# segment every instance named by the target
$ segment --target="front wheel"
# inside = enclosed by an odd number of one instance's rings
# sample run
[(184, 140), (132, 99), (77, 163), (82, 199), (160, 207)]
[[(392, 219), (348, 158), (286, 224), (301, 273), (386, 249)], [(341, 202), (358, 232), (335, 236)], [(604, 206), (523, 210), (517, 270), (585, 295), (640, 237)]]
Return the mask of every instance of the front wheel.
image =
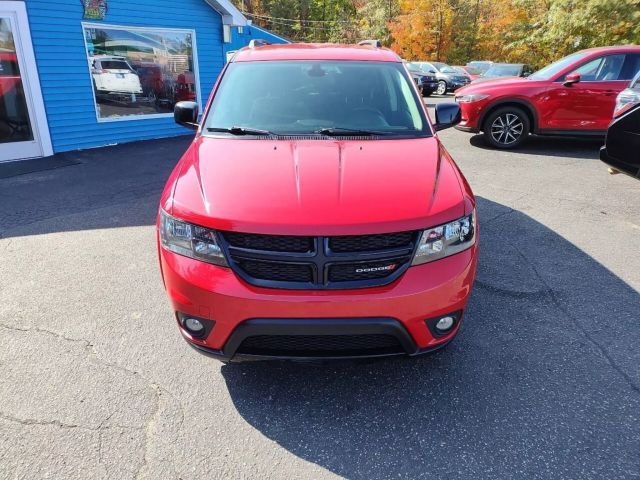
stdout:
[(438, 86), (436, 92), (439, 95), (445, 95), (447, 90), (447, 85), (445, 81), (442, 80), (438, 82)]
[(504, 149), (510, 149), (515, 148), (522, 144), (526, 139), (530, 131), (530, 123), (527, 114), (522, 110), (516, 107), (504, 107), (498, 109), (489, 115), (485, 121), (483, 126), (484, 136), (487, 143), (495, 148)]

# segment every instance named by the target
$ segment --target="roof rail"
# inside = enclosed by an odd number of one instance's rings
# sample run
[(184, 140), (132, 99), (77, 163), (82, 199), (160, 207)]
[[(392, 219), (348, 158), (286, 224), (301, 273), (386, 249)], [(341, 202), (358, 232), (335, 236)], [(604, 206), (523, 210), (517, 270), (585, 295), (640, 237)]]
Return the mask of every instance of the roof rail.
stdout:
[(271, 45), (271, 43), (266, 40), (262, 39), (251, 39), (248, 45), (249, 48), (253, 48), (262, 46)]
[(367, 45), (372, 46), (376, 48), (381, 48), (382, 46), (381, 42), (378, 40), (370, 39), (366, 39), (368, 40), (363, 40), (357, 43), (361, 46)]

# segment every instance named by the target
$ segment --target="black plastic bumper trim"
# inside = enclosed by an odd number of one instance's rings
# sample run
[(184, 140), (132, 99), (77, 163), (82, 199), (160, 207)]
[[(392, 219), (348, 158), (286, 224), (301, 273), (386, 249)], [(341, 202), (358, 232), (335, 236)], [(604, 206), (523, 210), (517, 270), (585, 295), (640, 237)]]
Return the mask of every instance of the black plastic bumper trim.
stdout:
[[(196, 350), (203, 354), (222, 361), (233, 362), (268, 360), (310, 361), (315, 360), (342, 360), (386, 357), (407, 355), (412, 356), (428, 353), (438, 350), (448, 344), (456, 335), (443, 342), (425, 349), (419, 349), (408, 332), (398, 320), (391, 318), (350, 318), (324, 319), (310, 318), (308, 319), (254, 319), (248, 320), (238, 325), (226, 343), (223, 350), (212, 349), (192, 342), (186, 337), (187, 343)], [(342, 335), (388, 334), (395, 337), (405, 351), (396, 353), (336, 356), (304, 356), (236, 354), (237, 349), (246, 338), (257, 335)]]
[(397, 353), (377, 355), (349, 356), (318, 357), (270, 356), (263, 356), (244, 354), (239, 354), (232, 357), (225, 355), (223, 351), (208, 348), (191, 342), (185, 338), (191, 347), (203, 355), (225, 362), (238, 363), (256, 361), (292, 361), (297, 362), (326, 361), (355, 360), (404, 356), (414, 357), (427, 354), (433, 353), (445, 347), (455, 339), (455, 334), (452, 337), (429, 348), (418, 349), (413, 353)]

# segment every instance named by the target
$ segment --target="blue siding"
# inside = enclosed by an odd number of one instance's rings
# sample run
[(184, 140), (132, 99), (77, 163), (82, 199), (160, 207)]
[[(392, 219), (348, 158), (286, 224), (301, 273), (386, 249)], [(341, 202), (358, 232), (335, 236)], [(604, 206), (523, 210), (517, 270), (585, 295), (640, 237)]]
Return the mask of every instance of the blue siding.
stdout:
[(253, 25), (246, 25), (243, 34), (239, 33), (237, 27), (232, 27), (231, 32), (231, 42), (224, 44), (224, 51), (226, 52), (238, 50), (243, 47), (248, 45), (251, 39), (263, 39), (275, 44), (292, 43), (288, 39), (279, 36), (265, 29), (263, 29)]
[[(58, 152), (125, 142), (184, 134), (190, 131), (176, 125), (171, 118), (141, 119), (99, 123), (96, 118), (91, 80), (85, 51), (82, 25), (83, 8), (80, 0), (26, 0), (33, 43), (54, 151)], [(108, 13), (104, 21), (90, 21), (86, 22), (128, 26), (194, 29), (198, 59), (201, 100), (205, 103), (224, 64), (222, 36), (222, 17), (203, 0), (108, 0)]]

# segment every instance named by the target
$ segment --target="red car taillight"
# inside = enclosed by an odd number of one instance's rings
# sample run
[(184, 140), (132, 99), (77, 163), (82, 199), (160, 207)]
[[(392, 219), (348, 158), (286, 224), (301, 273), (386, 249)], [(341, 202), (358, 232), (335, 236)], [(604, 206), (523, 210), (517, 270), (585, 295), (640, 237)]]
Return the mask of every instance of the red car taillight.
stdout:
[(631, 88), (624, 90), (618, 95), (614, 112), (614, 119), (620, 116), (632, 108), (636, 105), (640, 104), (640, 90), (630, 89)]

